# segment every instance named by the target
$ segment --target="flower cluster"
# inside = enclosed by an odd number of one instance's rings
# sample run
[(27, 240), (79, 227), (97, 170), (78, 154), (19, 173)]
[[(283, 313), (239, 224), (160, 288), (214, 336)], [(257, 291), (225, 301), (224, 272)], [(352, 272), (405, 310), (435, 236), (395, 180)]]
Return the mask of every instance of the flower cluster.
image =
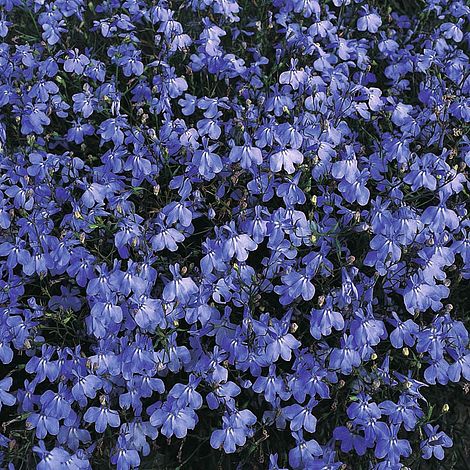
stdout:
[(0, 414), (0, 464), (1, 468), (82, 469), (110, 465), (117, 468), (247, 468), (338, 469), (350, 464), (356, 469), (397, 470), (426, 459), (441, 461), (453, 443), (436, 396), (448, 387), (456, 392), (470, 379), (468, 284), (470, 278), (469, 201), (470, 127), (469, 8), (464, 0), (416, 0), (409, 10), (393, 10), (394, 2), (353, 0), (102, 0), (0, 0)]

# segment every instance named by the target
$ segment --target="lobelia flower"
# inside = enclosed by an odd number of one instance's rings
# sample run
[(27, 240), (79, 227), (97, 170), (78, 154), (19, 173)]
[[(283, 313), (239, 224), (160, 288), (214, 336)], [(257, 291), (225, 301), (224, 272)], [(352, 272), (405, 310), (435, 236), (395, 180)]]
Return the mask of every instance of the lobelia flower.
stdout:
[(298, 150), (291, 148), (282, 147), (277, 149), (277, 151), (271, 155), (270, 160), (270, 168), (274, 173), (278, 173), (283, 169), (289, 174), (295, 173), (295, 168), (294, 164), (302, 164), (304, 160), (303, 154)]
[(254, 165), (261, 165), (263, 161), (263, 157), (260, 149), (256, 147), (251, 145), (251, 139), (245, 131), (244, 136), (244, 145), (240, 146), (233, 146), (230, 151), (229, 160), (233, 163), (240, 162), (240, 166), (244, 169), (248, 170)]
[(217, 149), (218, 145), (216, 144), (208, 145), (208, 138), (203, 138), (203, 149), (197, 149), (194, 153), (192, 160), (193, 164), (198, 167), (199, 174), (205, 178), (209, 180), (214, 178), (216, 174), (221, 172), (223, 168), (223, 164), (221, 159), (216, 153), (212, 152)]
[(352, 203), (356, 201), (362, 206), (366, 205), (368, 203), (370, 195), (370, 191), (367, 187), (367, 182), (370, 176), (368, 170), (363, 170), (358, 176), (352, 184), (347, 181), (347, 179), (343, 179), (340, 183), (338, 187), (347, 202)]
[(316, 339), (321, 339), (322, 336), (327, 336), (331, 334), (333, 328), (338, 331), (342, 331), (344, 327), (344, 319), (340, 312), (334, 311), (333, 300), (331, 296), (328, 296), (323, 307), (319, 310), (313, 309), (310, 314), (310, 334)]
[(446, 434), (442, 431), (438, 431), (439, 426), (433, 426), (430, 424), (425, 424), (424, 428), (427, 438), (422, 441), (420, 445), (421, 452), (424, 459), (429, 459), (433, 456), (439, 460), (444, 460), (444, 448), (452, 447), (453, 443), (452, 439)]
[(189, 277), (183, 278), (180, 273), (180, 267), (178, 263), (169, 268), (173, 276), (173, 280), (167, 283), (163, 291), (163, 299), (168, 302), (170, 302), (176, 299), (184, 304), (188, 304), (191, 299), (198, 291), (198, 289), (194, 281)]
[(308, 432), (315, 433), (317, 420), (316, 419), (311, 412), (312, 410), (318, 403), (315, 399), (311, 399), (306, 406), (303, 406), (296, 404), (284, 408), (283, 413), (286, 418), (290, 421), (290, 429), (293, 431), (298, 431), (302, 429)]
[(292, 351), (298, 349), (301, 344), (289, 331), (290, 319), (288, 315), (281, 320), (272, 319), (272, 326), (269, 327), (267, 331), (266, 346), (265, 358), (271, 363), (276, 362), (280, 356), (288, 362), (291, 358)]
[(392, 462), (399, 462), (402, 456), (409, 457), (412, 452), (410, 444), (406, 439), (401, 439), (397, 437), (399, 426), (393, 425), (387, 427), (385, 433), (379, 437), (377, 443), (374, 454), (378, 458), (383, 458), (385, 457)]
[(340, 370), (343, 374), (351, 374), (353, 367), (358, 367), (361, 363), (361, 358), (354, 341), (354, 337), (351, 335), (344, 335), (341, 341), (341, 348), (335, 348), (332, 350), (329, 363), (331, 368)]
[(235, 453), (237, 446), (244, 446), (247, 437), (246, 428), (237, 426), (235, 421), (232, 416), (223, 416), (222, 419), (223, 426), (222, 430), (215, 429), (211, 435), (210, 442), (211, 446), (215, 449), (223, 448), (226, 453)]
[(287, 470), (284, 468), (279, 467), (278, 460), (278, 455), (277, 453), (275, 454), (270, 454), (269, 461), (269, 470)]
[(341, 441), (341, 450), (344, 452), (349, 452), (353, 449), (359, 456), (364, 455), (368, 447), (367, 442), (363, 435), (350, 430), (347, 426), (340, 426), (336, 427), (333, 433), (333, 437), (337, 440)]
[(7, 377), (1, 380), (0, 381), (0, 411), (3, 405), (9, 406), (11, 406), (16, 403), (16, 399), (9, 391), (12, 385), (13, 381), (12, 377)]
[(357, 21), (357, 27), (359, 31), (368, 31), (371, 33), (376, 33), (380, 27), (382, 23), (380, 16), (376, 13), (370, 11), (368, 5), (362, 7), (361, 11), (362, 15)]
[(222, 254), (225, 260), (230, 260), (234, 255), (238, 261), (246, 261), (248, 257), (249, 252), (254, 250), (257, 248), (257, 244), (246, 234), (239, 234), (237, 230), (234, 222), (230, 222), (228, 225), (224, 225), (223, 228), (227, 233), (227, 237), (222, 246)]
[(48, 434), (56, 436), (59, 432), (59, 421), (56, 417), (48, 416), (42, 412), (38, 413), (32, 413), (28, 416), (27, 421), (27, 426), (31, 429), (35, 429), (35, 433), (36, 437), (40, 439), (44, 439)]
[(105, 431), (108, 426), (116, 428), (119, 427), (121, 422), (119, 414), (117, 411), (111, 409), (105, 405), (101, 405), (100, 407), (93, 407), (88, 408), (83, 417), (84, 420), (89, 423), (95, 423), (95, 428), (96, 432), (101, 433)]
[(64, 63), (64, 70), (69, 73), (82, 74), (85, 68), (90, 62), (89, 58), (85, 55), (80, 53), (78, 49), (68, 50), (68, 57)]
[(68, 418), (70, 419), (65, 420), (64, 425), (61, 426), (58, 434), (57, 439), (60, 444), (66, 444), (68, 448), (76, 452), (79, 448), (80, 442), (87, 443), (91, 441), (91, 435), (87, 430), (79, 428), (80, 423), (81, 419), (77, 416), (75, 420)]
[(390, 341), (393, 346), (398, 349), (403, 347), (403, 343), (410, 347), (414, 345), (416, 337), (419, 331), (419, 327), (413, 320), (409, 319), (405, 320), (404, 322), (400, 320), (396, 312), (392, 312), (393, 319), (389, 320), (394, 324), (395, 328), (394, 330), (390, 335)]
[(418, 419), (422, 417), (423, 413), (420, 408), (415, 398), (407, 396), (406, 394), (401, 394), (397, 403), (387, 400), (379, 404), (379, 406), (382, 413), (389, 416), (389, 420), (393, 424), (399, 425), (403, 424), (406, 430), (410, 431), (414, 429), (416, 426)]
[(37, 467), (41, 470), (50, 470), (55, 467), (65, 466), (65, 462), (70, 458), (70, 454), (64, 449), (60, 447), (55, 447), (50, 451), (48, 451), (43, 440), (40, 440), (38, 446), (34, 446), (33, 450), (41, 459)]
[(197, 422), (197, 416), (192, 408), (186, 406), (180, 407), (175, 399), (164, 402), (162, 406), (156, 409), (150, 416), (150, 422), (152, 426), (161, 427), (160, 432), (168, 438), (174, 435), (178, 438), (186, 437), (188, 429), (193, 430)]
[(141, 461), (137, 450), (130, 448), (129, 444), (124, 435), (119, 435), (117, 442), (117, 447), (110, 460), (113, 465), (117, 465), (117, 468), (125, 470), (129, 470), (131, 468), (135, 468), (139, 466)]
[(287, 84), (291, 86), (296, 91), (307, 79), (307, 75), (305, 71), (301, 70), (296, 70), (296, 65), (297, 67), (298, 60), (294, 59), (291, 59), (291, 67), (289, 71), (284, 72), (280, 74), (279, 81), (280, 84)]
[(304, 438), (302, 431), (297, 431), (292, 433), (297, 445), (289, 451), (289, 463), (294, 469), (301, 468), (305, 468), (312, 464), (314, 460), (314, 458), (323, 454), (323, 451), (319, 444), (313, 439), (306, 441)]

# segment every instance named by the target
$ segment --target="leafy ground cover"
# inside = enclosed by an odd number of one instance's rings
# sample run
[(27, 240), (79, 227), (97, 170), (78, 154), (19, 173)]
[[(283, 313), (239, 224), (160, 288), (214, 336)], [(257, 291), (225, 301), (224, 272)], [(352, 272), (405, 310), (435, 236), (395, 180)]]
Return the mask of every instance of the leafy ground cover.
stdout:
[(469, 8), (463, 0), (196, 0), (166, 1), (0, 0), (0, 468), (14, 469), (320, 469), (329, 470), (468, 469), (470, 427), (469, 280), (470, 276), (469, 205), (470, 125)]

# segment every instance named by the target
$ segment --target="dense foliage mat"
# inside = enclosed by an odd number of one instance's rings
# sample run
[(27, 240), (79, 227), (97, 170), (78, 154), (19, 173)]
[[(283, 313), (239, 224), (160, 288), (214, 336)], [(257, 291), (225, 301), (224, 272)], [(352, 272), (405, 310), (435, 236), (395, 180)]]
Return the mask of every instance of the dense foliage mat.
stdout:
[(470, 128), (469, 8), (464, 0), (174, 0), (0, 0), (0, 468), (14, 469), (286, 469), (468, 469), (470, 363), (469, 340), (470, 279), (469, 203)]

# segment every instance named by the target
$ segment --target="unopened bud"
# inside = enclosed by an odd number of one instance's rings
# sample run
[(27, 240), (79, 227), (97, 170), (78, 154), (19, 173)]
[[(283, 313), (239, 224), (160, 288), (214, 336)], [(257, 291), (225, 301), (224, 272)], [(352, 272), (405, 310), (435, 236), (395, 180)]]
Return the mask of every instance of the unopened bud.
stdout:
[(445, 403), (442, 408), (442, 412), (445, 413), (447, 413), (449, 410), (450, 409), (449, 404)]
[(409, 357), (409, 349), (406, 347), (404, 347), (402, 351), (403, 355), (407, 357), (408, 355)]
[(154, 129), (148, 129), (147, 132), (148, 135), (151, 140), (156, 140), (157, 138), (157, 137), (156, 133)]
[(295, 333), (298, 329), (298, 324), (294, 322), (293, 322), (290, 327), (290, 331), (291, 333)]

